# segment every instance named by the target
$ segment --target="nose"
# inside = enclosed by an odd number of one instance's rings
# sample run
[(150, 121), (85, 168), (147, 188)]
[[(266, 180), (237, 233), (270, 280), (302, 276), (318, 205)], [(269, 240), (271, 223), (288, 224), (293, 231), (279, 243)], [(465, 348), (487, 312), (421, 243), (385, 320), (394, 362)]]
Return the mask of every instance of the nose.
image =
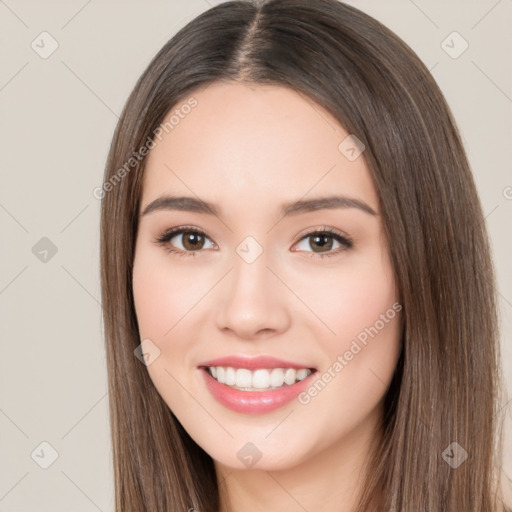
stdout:
[(271, 337), (288, 329), (291, 320), (288, 304), (290, 293), (276, 275), (275, 269), (269, 269), (269, 263), (265, 251), (254, 261), (249, 263), (235, 254), (233, 260), (233, 268), (226, 277), (218, 292), (215, 318), (219, 329), (229, 333), (238, 338), (248, 340), (253, 340)]

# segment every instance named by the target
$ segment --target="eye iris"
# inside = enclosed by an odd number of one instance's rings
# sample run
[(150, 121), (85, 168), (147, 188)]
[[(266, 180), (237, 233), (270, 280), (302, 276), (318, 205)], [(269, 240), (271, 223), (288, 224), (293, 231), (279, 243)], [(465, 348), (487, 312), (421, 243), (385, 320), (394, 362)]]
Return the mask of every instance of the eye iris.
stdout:
[(196, 250), (201, 248), (204, 244), (204, 237), (202, 234), (194, 232), (183, 232), (183, 245), (185, 249), (192, 250)]
[(332, 249), (333, 241), (332, 237), (328, 235), (324, 234), (316, 234), (311, 237), (312, 241), (310, 241), (310, 245), (313, 250), (315, 248), (313, 244), (315, 244), (319, 246), (321, 250), (326, 251), (330, 251), (328, 250)]

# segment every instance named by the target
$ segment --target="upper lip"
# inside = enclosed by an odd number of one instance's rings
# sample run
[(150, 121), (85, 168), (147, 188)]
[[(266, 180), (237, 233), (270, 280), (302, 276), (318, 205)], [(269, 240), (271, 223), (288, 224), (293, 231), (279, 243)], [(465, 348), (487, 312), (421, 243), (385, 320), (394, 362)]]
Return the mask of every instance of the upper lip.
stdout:
[(224, 367), (243, 368), (251, 370), (270, 368), (287, 368), (302, 369), (304, 368), (313, 370), (315, 369), (306, 364), (302, 364), (284, 360), (268, 356), (259, 356), (255, 357), (251, 356), (227, 356), (221, 358), (209, 360), (201, 363), (197, 366), (202, 367), (215, 367), (219, 366)]

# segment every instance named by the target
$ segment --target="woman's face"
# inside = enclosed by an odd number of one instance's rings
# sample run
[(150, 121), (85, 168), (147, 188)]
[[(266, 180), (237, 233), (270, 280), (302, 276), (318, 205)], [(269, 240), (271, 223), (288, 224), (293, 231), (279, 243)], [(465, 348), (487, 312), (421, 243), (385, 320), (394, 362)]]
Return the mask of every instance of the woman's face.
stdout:
[[(287, 469), (322, 456), (360, 457), (381, 417), (384, 396), (398, 360), (400, 345), (399, 304), (374, 187), (358, 143), (320, 106), (288, 88), (250, 85), (218, 82), (195, 92), (169, 112), (167, 130), (161, 130), (149, 155), (145, 171), (133, 275), (133, 293), (143, 350), (149, 354), (147, 370), (160, 395), (193, 439), (220, 464), (234, 468)], [(182, 234), (168, 231), (184, 227)]]

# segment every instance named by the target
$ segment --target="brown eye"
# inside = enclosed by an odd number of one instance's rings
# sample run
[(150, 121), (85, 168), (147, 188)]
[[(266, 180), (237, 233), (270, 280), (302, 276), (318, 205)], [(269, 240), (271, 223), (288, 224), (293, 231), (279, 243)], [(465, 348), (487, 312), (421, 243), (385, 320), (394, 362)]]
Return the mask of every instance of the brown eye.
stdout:
[(318, 257), (332, 256), (349, 249), (353, 246), (352, 240), (330, 229), (322, 229), (324, 230), (311, 232), (302, 238), (297, 245), (298, 249), (303, 251), (310, 252), (311, 257), (320, 256)]
[[(162, 245), (171, 252), (186, 256), (194, 256), (203, 249), (212, 248), (214, 245), (206, 234), (202, 231), (196, 228), (182, 227), (168, 230), (155, 240), (156, 243)], [(209, 242), (211, 246), (207, 246)]]
[(190, 231), (186, 231), (188, 232), (184, 232), (180, 235), (175, 236), (174, 238), (178, 237), (182, 235), (182, 244), (185, 250), (197, 250), (202, 249), (205, 243), (205, 237), (201, 234), (196, 232)]
[(313, 250), (316, 247), (320, 248), (318, 252), (325, 252), (331, 250), (334, 244), (334, 239), (332, 236), (323, 234), (316, 234), (309, 237), (310, 241), (309, 245)]

